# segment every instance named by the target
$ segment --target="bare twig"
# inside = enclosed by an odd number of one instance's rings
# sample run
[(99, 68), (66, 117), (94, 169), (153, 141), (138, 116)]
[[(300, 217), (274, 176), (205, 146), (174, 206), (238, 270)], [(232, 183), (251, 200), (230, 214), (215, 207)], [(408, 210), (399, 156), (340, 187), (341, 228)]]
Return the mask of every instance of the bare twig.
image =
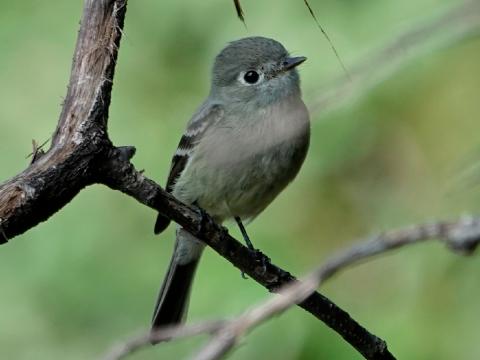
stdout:
[[(448, 248), (460, 254), (469, 255), (476, 249), (480, 242), (480, 218), (465, 216), (457, 220), (426, 223), (389, 231), (361, 240), (357, 244), (332, 257), (323, 265), (298, 282), (286, 285), (279, 291), (279, 295), (273, 296), (261, 304), (246, 311), (241, 315), (229, 321), (223, 321), (216, 323), (211, 322), (185, 326), (180, 325), (172, 329), (161, 330), (159, 339), (176, 339), (208, 332), (212, 334), (211, 340), (199, 351), (195, 353), (194, 360), (212, 360), (219, 359), (235, 346), (245, 335), (259, 325), (272, 317), (281, 313), (310, 296), (317, 288), (339, 271), (362, 261), (398, 248), (430, 240), (437, 240), (446, 244)], [(106, 359), (113, 360), (118, 359), (140, 348), (150, 344), (153, 340), (148, 334), (128, 342), (118, 349), (124, 349), (123, 353), (111, 351)], [(212, 330), (211, 324), (217, 325)]]
[(72, 66), (70, 81), (60, 117), (50, 148), (45, 154), (35, 159), (26, 170), (0, 185), (0, 214), (4, 236), (0, 237), (1, 244), (47, 219), (71, 200), (84, 187), (96, 182), (97, 156), (112, 146), (106, 134), (106, 124), (116, 58), (124, 20), (126, 0), (86, 0)]
[(368, 89), (391, 76), (396, 71), (414, 58), (423, 55), (428, 50), (437, 49), (464, 38), (480, 30), (480, 0), (468, 0), (454, 7), (441, 16), (419, 24), (402, 33), (397, 37), (387, 42), (387, 45), (367, 55), (364, 61), (359, 62), (350, 68), (351, 79), (346, 79), (343, 75), (321, 87), (317, 94), (312, 97), (313, 101), (309, 102), (309, 107), (312, 112), (318, 115), (341, 105), (358, 95), (365, 94)]
[[(310, 296), (315, 290), (317, 286), (316, 276), (311, 275), (298, 282), (288, 284), (281, 289), (278, 295), (273, 296), (263, 303), (248, 310), (238, 317), (225, 324), (225, 326), (214, 334), (211, 339), (201, 350), (196, 352), (193, 360), (207, 360), (220, 359), (228, 352), (249, 332), (259, 325), (272, 317), (281, 313)], [(383, 359), (395, 359), (384, 347), (385, 353), (378, 352), (377, 357)]]
[[(122, 344), (118, 344), (111, 349), (104, 358), (104, 360), (119, 360), (153, 343), (180, 339), (208, 333), (212, 335), (212, 340), (193, 357), (195, 360), (218, 359), (234, 347), (243, 336), (261, 323), (267, 320), (273, 316), (279, 314), (298, 302), (309, 296), (316, 289), (316, 278), (313, 274), (301, 281), (293, 284), (288, 284), (281, 290), (280, 294), (272, 297), (260, 305), (252, 308), (246, 311), (238, 317), (230, 320), (225, 320), (202, 322), (190, 325), (185, 325), (181, 324), (156, 330), (155, 332), (148, 332), (141, 336), (136, 337)], [(392, 357), (378, 357), (388, 359), (395, 359)]]
[(45, 154), (43, 147), (47, 144), (50, 139), (45, 140), (42, 144), (39, 145), (36, 141), (37, 140), (32, 139), (32, 152), (26, 156), (26, 158), (32, 157), (31, 163), (35, 162), (36, 161), (42, 156)]
[(207, 333), (215, 333), (225, 327), (226, 321), (218, 321), (205, 322), (189, 325), (177, 325), (163, 328), (153, 332), (149, 332), (134, 338), (124, 343), (118, 344), (111, 349), (104, 358), (104, 360), (114, 360), (121, 359), (135, 352), (144, 347), (153, 343), (158, 343), (175, 339), (178, 339), (195, 336)]
[(212, 360), (219, 359), (236, 345), (244, 335), (255, 327), (269, 319), (273, 316), (281, 313), (308, 297), (314, 290), (339, 271), (375, 256), (405, 246), (431, 240), (438, 240), (446, 244), (448, 248), (460, 254), (469, 255), (477, 248), (480, 242), (480, 218), (468, 217), (466, 216), (454, 221), (445, 221), (422, 224), (385, 232), (368, 238), (330, 258), (326, 263), (297, 283), (288, 285), (279, 292), (280, 295), (272, 297), (259, 306), (251, 309), (229, 323), (215, 334), (207, 345), (196, 354), (194, 360)]
[[(196, 209), (182, 203), (155, 183), (136, 170), (130, 162), (122, 159), (117, 153), (119, 149), (114, 149), (107, 156), (108, 160), (102, 162), (103, 166), (97, 169), (102, 176), (100, 181), (113, 189), (121, 191), (133, 197), (142, 203), (160, 212), (180, 225), (189, 232), (209, 246), (236, 267), (272, 292), (276, 292), (286, 284), (298, 281), (290, 273), (271, 263), (265, 255), (259, 252), (253, 253), (246, 247), (229, 235), (226, 229), (213, 222), (209, 216), (200, 212)], [(315, 292), (298, 305), (322, 321), (341, 336), (367, 359), (392, 359), (393, 357), (389, 352), (384, 341), (371, 333), (353, 319), (348, 314), (329, 299)]]
[(242, 22), (246, 27), (246, 25), (244, 15), (244, 13), (241, 5), (240, 0), (234, 0), (234, 4), (236, 12), (236, 13), (238, 17)]
[(317, 26), (329, 44), (335, 56), (339, 62), (342, 68), (347, 76), (348, 80), (351, 80), (350, 74), (347, 68), (341, 58), (339, 54), (330, 37), (324, 29), (318, 20), (313, 10), (313, 9), (309, 3), (308, 0), (304, 0), (304, 4), (305, 4), (310, 14), (314, 20)]
[(316, 272), (320, 284), (329, 279), (339, 271), (347, 267), (369, 258), (401, 247), (429, 240), (438, 240), (446, 244), (449, 249), (460, 254), (469, 255), (476, 249), (480, 241), (480, 218), (470, 217), (466, 216), (457, 220), (448, 222), (435, 222), (413, 226), (396, 230), (391, 230), (363, 240), (358, 243), (347, 250), (341, 252), (337, 255), (332, 257), (320, 268)]

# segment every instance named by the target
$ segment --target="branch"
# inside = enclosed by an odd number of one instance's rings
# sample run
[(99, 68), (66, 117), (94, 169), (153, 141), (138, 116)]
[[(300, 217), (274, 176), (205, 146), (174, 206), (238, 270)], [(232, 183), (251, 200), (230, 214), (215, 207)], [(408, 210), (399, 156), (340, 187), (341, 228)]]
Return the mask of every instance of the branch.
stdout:
[(304, 0), (304, 3), (318, 28), (321, 32), (324, 37), (327, 41), (334, 54), (341, 66), (343, 70), (349, 81), (351, 80), (349, 72), (338, 52), (330, 37), (323, 27), (320, 23), (311, 6), (308, 1), (309, 0)]
[(318, 287), (340, 270), (364, 260), (400, 247), (437, 238), (447, 244), (450, 249), (468, 255), (474, 251), (480, 242), (480, 218), (465, 218), (452, 222), (442, 222), (417, 225), (407, 228), (396, 230), (377, 235), (333, 257), (321, 267), (296, 284), (288, 285), (280, 291), (282, 296), (271, 298), (259, 306), (251, 309), (236, 319), (227, 324), (222, 330), (217, 332), (207, 344), (195, 355), (194, 360), (215, 360), (220, 358), (235, 346), (244, 335), (255, 327), (276, 315), (282, 313), (297, 303), (304, 300)]
[(112, 145), (106, 133), (106, 124), (115, 65), (126, 8), (126, 0), (86, 0), (76, 46), (68, 89), (58, 124), (49, 150), (41, 156), (37, 156), (29, 167), (18, 175), (0, 185), (0, 244), (1, 244), (46, 220), (70, 201), (84, 187), (96, 182), (96, 162), (99, 154)]
[[(202, 213), (195, 208), (182, 203), (151, 180), (145, 177), (143, 173), (138, 172), (130, 162), (121, 159), (116, 150), (107, 156), (111, 160), (103, 162), (108, 166), (99, 169), (104, 176), (101, 181), (112, 189), (121, 191), (134, 198), (141, 203), (159, 211), (164, 215), (174, 221), (210, 247), (236, 267), (272, 292), (277, 292), (285, 285), (294, 282), (298, 282), (296, 278), (286, 271), (275, 265), (261, 252), (253, 252), (229, 235), (225, 228), (217, 224), (206, 214)], [(359, 352), (368, 359), (394, 359), (388, 351), (385, 342), (369, 332), (329, 299), (318, 293), (314, 292), (298, 305), (322, 321), (340, 335)]]
[(391, 230), (368, 238), (361, 241), (347, 250), (341, 252), (337, 255), (330, 258), (322, 267), (315, 271), (319, 285), (329, 279), (338, 272), (350, 266), (377, 255), (382, 254), (401, 247), (431, 240), (437, 240), (445, 244), (447, 248), (457, 253), (464, 255), (470, 255), (475, 251), (479, 244), (480, 240), (480, 218), (470, 217), (466, 216), (454, 221), (449, 221), (428, 223), (395, 230)]
[(274, 316), (282, 313), (307, 297), (317, 288), (339, 271), (373, 257), (401, 247), (431, 240), (437, 240), (446, 244), (448, 248), (455, 252), (465, 255), (471, 255), (480, 243), (480, 218), (463, 217), (457, 220), (438, 222), (416, 225), (386, 232), (361, 240), (355, 245), (330, 258), (325, 264), (305, 277), (301, 282), (287, 285), (279, 291), (281, 296), (272, 297), (261, 304), (246, 311), (241, 315), (229, 321), (208, 322), (191, 325), (179, 325), (174, 328), (166, 328), (153, 333), (148, 333), (111, 350), (105, 359), (114, 360), (120, 359), (143, 347), (147, 346), (154, 342), (177, 339), (202, 333), (212, 333), (212, 338), (200, 351), (196, 353), (195, 360), (210, 360), (219, 359), (229, 351), (249, 332), (254, 328)]
[(149, 332), (147, 334), (136, 337), (125, 343), (114, 346), (104, 358), (104, 360), (115, 360), (123, 358), (139, 350), (144, 347), (153, 343), (158, 343), (175, 339), (175, 340), (207, 333), (214, 333), (221, 330), (225, 325), (226, 321), (213, 321), (209, 322), (205, 322), (189, 325), (176, 325), (163, 328), (159, 331)]
[(259, 306), (247, 311), (242, 315), (226, 324), (223, 329), (217, 331), (210, 341), (195, 355), (194, 360), (212, 360), (219, 359), (236, 345), (244, 335), (255, 327), (276, 315), (282, 313), (311, 294), (315, 289), (333, 276), (337, 272), (362, 261), (398, 248), (430, 240), (438, 240), (446, 244), (449, 249), (463, 255), (471, 255), (480, 243), (480, 218), (465, 217), (451, 222), (439, 222), (416, 225), (410, 227), (393, 230), (360, 241), (359, 243), (333, 257), (322, 266), (297, 283), (288, 285), (280, 291), (282, 296), (271, 298)]

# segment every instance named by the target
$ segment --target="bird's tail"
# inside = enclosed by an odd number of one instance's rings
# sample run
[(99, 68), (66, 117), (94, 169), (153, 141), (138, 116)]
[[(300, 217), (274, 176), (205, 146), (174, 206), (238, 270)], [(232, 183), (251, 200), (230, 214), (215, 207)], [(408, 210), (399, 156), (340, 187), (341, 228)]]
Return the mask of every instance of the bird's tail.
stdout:
[(154, 228), (154, 232), (155, 234), (159, 234), (165, 230), (168, 226), (170, 224), (170, 220), (160, 214), (158, 214)]
[(197, 266), (199, 262), (204, 246), (200, 241), (181, 228), (177, 230), (177, 238), (175, 248), (169, 267), (158, 296), (152, 320), (152, 330), (163, 326), (180, 323), (185, 318), (188, 306), (188, 302), (191, 288)]

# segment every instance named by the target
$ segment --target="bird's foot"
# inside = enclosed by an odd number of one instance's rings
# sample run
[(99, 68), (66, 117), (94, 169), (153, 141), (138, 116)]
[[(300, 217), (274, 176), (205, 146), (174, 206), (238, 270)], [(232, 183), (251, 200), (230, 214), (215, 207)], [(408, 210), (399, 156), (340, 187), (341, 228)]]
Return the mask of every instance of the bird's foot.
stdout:
[[(259, 250), (257, 249), (249, 249), (249, 251), (255, 259), (255, 262), (259, 265), (255, 268), (255, 272), (260, 274), (264, 274), (266, 272), (267, 268), (267, 267), (270, 263), (270, 258), (269, 258)], [(244, 272), (241, 273), (242, 277), (242, 278), (247, 279), (247, 278)]]
[(262, 274), (266, 273), (267, 267), (270, 263), (270, 258), (268, 257), (259, 250), (257, 249), (254, 250), (256, 261), (259, 265), (260, 266), (256, 268), (256, 271), (261, 273)]
[(200, 220), (197, 227), (197, 233), (202, 233), (204, 230), (207, 224), (210, 225), (214, 222), (213, 221), (212, 219), (205, 210), (201, 207), (199, 205), (197, 201), (196, 201), (191, 204), (195, 207), (195, 211), (199, 214)]

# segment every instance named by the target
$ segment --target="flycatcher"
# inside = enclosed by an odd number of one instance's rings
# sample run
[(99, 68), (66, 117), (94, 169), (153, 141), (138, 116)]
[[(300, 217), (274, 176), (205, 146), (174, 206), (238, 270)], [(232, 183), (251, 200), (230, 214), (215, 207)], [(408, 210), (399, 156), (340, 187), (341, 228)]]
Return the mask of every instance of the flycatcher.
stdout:
[[(309, 146), (310, 128), (308, 111), (301, 98), (300, 82), (296, 67), (305, 61), (306, 57), (291, 57), (283, 45), (272, 39), (261, 37), (249, 37), (229, 43), (215, 59), (209, 96), (198, 109), (189, 122), (173, 157), (166, 190), (185, 203), (197, 205), (209, 213), (218, 224), (230, 218), (237, 220), (248, 246), (253, 249), (241, 222), (248, 223), (263, 211), (272, 201), (296, 176), (305, 158)], [(169, 267), (158, 297), (153, 316), (152, 328), (181, 322), (186, 312), (192, 281), (204, 247), (203, 243), (180, 227), (176, 230), (176, 243)], [(170, 221), (159, 214), (155, 226), (155, 234), (161, 233), (168, 225)]]

